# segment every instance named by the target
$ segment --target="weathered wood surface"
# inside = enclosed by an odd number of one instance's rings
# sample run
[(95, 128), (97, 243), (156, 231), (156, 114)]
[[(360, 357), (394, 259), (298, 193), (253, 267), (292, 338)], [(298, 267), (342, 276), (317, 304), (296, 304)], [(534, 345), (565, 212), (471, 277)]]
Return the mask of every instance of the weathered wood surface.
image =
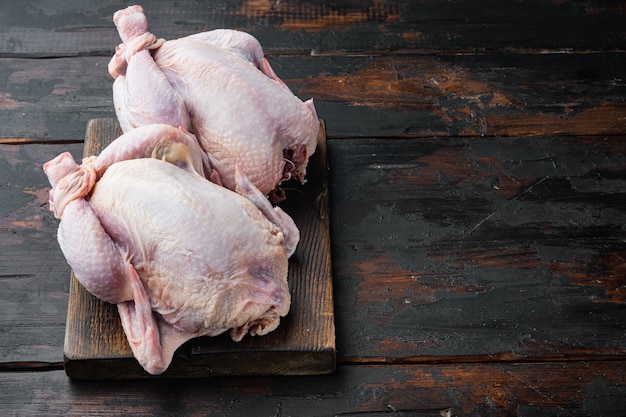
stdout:
[[(332, 234), (339, 350), (340, 357), (399, 358), (482, 355), (507, 358), (615, 355), (624, 354), (624, 227), (624, 140), (623, 136), (575, 138), (551, 137), (504, 139), (442, 138), (407, 140), (333, 140), (329, 149), (332, 179)], [(3, 340), (11, 342), (1, 351), (7, 361), (21, 360), (21, 352), (35, 360), (60, 360), (67, 297), (69, 272), (55, 241), (56, 221), (46, 209), (47, 186), (39, 164), (55, 155), (63, 146), (23, 145), (3, 148), (5, 175), (13, 175), (12, 184), (1, 188), (2, 200), (14, 203), (2, 234), (2, 315), (7, 321)]]
[(368, 337), (341, 338), (339, 349), (345, 354), (361, 357), (403, 358), (417, 362), (447, 355), (484, 355), (493, 359), (552, 358), (626, 354), (626, 262), (626, 192), (626, 138), (622, 136), (598, 137), (544, 137), (530, 138), (445, 138), (406, 140), (334, 140), (330, 150), (333, 179), (331, 209), (334, 232), (335, 282), (338, 299), (345, 303), (337, 307), (339, 334), (351, 333)]
[[(224, 27), (246, 30), (260, 39), (268, 52), (294, 54), (329, 53), (340, 51), (375, 53), (398, 52), (402, 53), (422, 50), (451, 52), (501, 49), (507, 51), (535, 49), (539, 52), (549, 49), (567, 52), (573, 50), (623, 50), (626, 46), (622, 29), (626, 23), (623, 4), (619, 1), (603, 0), (531, 0), (527, 1), (497, 0), (458, 0), (452, 1), (420, 0), (362, 1), (341, 0), (336, 2), (283, 0), (218, 0), (201, 2), (192, 0), (149, 0), (141, 3), (149, 15), (152, 31), (165, 38), (185, 36), (192, 33)], [(117, 1), (85, 2), (60, 1), (51, 6), (46, 0), (36, 0), (27, 2), (6, 2), (0, 16), (0, 49), (5, 57), (16, 56), (52, 57), (79, 55), (110, 55), (118, 41), (117, 33), (111, 23), (112, 14), (125, 4)]]
[[(623, 98), (626, 94), (626, 61), (623, 53), (603, 53), (533, 54), (499, 54), (311, 56), (290, 55), (269, 57), (272, 64), (298, 96), (304, 99), (314, 98), (317, 110), (327, 121), (327, 133), (330, 138), (359, 137), (512, 136), (626, 134), (626, 104)], [(90, 118), (114, 117), (111, 88), (112, 80), (107, 71), (108, 57), (72, 57), (46, 60), (4, 59), (0, 73), (0, 143), (82, 140), (87, 122)]]
[(617, 362), (599, 362), (504, 364), (389, 365), (339, 366), (334, 376), (206, 378), (187, 382), (178, 380), (106, 381), (78, 381), (69, 379), (61, 372), (0, 374), (0, 398), (5, 416), (40, 415), (87, 416), (116, 415), (150, 416), (173, 415), (197, 416), (218, 415), (249, 417), (283, 416), (308, 417), (320, 416), (365, 417), (518, 416), (622, 416), (626, 406), (626, 377)]
[[(320, 113), (326, 116), (329, 137), (377, 136), (472, 135), (610, 134), (624, 131), (624, 83), (626, 42), (621, 28), (626, 26), (623, 5), (604, 1), (501, 1), (476, 3), (472, 0), (448, 2), (424, 1), (381, 2), (342, 2), (329, 6), (321, 2), (259, 1), (176, 2), (156, 1), (144, 3), (152, 29), (160, 37), (171, 38), (217, 27), (232, 27), (250, 31), (259, 38), (280, 75), (301, 97), (314, 97)], [(111, 80), (105, 68), (119, 39), (110, 19), (118, 4), (87, 2), (49, 5), (37, 2), (13, 2), (4, 6), (0, 15), (0, 93), (0, 140), (7, 142), (38, 139), (55, 140), (81, 140), (88, 119), (112, 116)]]
[(106, 65), (118, 39), (110, 19), (119, 2), (49, 2), (37, 0), (1, 5), (0, 16), (0, 369), (19, 371), (0, 374), (0, 402), (8, 415), (184, 414), (329, 416), (436, 415), (449, 408), (451, 415), (500, 416), (563, 415), (622, 416), (626, 407), (625, 213), (626, 9), (621, 2), (601, 0), (453, 1), (296, 2), (292, 1), (144, 1), (156, 35), (170, 38), (220, 26), (248, 30), (260, 39), (277, 72), (301, 98), (314, 97), (319, 115), (327, 121), (330, 173), (331, 233), (338, 357), (338, 373), (325, 377), (208, 379), (190, 383), (161, 381), (145, 384), (69, 381), (63, 373), (61, 359), (70, 274), (55, 241), (56, 221), (46, 209), (47, 184), (40, 165), (65, 149), (80, 157), (84, 131), (89, 118), (113, 116)]

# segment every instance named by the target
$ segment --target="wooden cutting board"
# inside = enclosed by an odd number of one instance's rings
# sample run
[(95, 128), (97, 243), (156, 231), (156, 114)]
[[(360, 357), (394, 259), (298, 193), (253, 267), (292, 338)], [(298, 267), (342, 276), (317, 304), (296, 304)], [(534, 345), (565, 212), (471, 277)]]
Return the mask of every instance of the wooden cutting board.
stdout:
[[(294, 219), (301, 232), (301, 239), (296, 251), (290, 260), (288, 277), (292, 300), (291, 310), (273, 333), (260, 337), (246, 336), (240, 343), (233, 342), (227, 334), (214, 337), (202, 337), (191, 340), (179, 348), (169, 369), (157, 378), (146, 373), (133, 356), (122, 329), (116, 306), (99, 300), (84, 289), (72, 273), (64, 349), (65, 370), (68, 376), (79, 379), (162, 378), (179, 378), (236, 375), (310, 375), (333, 373), (336, 355), (329, 228), (327, 148), (324, 123), (322, 120), (317, 149), (309, 163), (306, 185), (286, 183), (287, 200), (281, 205)], [(116, 119), (90, 119), (86, 132), (84, 156), (96, 155), (122, 133)]]

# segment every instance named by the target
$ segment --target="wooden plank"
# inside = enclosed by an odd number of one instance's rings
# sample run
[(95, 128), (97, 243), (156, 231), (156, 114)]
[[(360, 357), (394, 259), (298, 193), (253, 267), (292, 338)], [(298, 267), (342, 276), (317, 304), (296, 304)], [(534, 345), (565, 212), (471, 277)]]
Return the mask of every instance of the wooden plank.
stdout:
[(69, 267), (62, 260), (62, 254), (56, 242), (56, 232), (58, 222), (47, 208), (49, 185), (42, 170), (42, 164), (64, 151), (71, 151), (77, 157), (82, 156), (82, 145), (53, 145), (12, 146), (0, 144), (0, 318), (0, 362), (29, 360), (58, 362), (62, 361), (62, 348), (68, 297), (69, 277)]
[[(626, 15), (623, 6), (615, 2), (589, 2), (585, 0), (548, 1), (532, 0), (522, 2), (487, 0), (477, 6), (474, 0), (447, 2), (428, 0), (398, 0), (372, 3), (343, 0), (329, 4), (320, 0), (303, 3), (292, 0), (273, 1), (215, 0), (209, 2), (154, 0), (144, 4), (152, 31), (159, 37), (171, 39), (202, 31), (225, 27), (247, 30), (259, 38), (269, 53), (304, 54), (316, 53), (412, 50), (450, 51), (554, 49), (562, 51), (595, 49), (599, 44), (603, 50), (625, 50), (626, 44), (622, 29), (626, 23)], [(36, 0), (25, 3), (7, 3), (0, 11), (0, 56), (25, 56), (42, 57), (111, 54), (119, 39), (111, 21), (113, 13), (124, 5), (90, 1), (57, 3), (52, 8), (46, 0)]]
[[(293, 218), (301, 232), (301, 240), (295, 253), (290, 260), (288, 279), (292, 296), (292, 305), (289, 315), (282, 320), (277, 330), (263, 337), (248, 337), (237, 344), (226, 335), (212, 338), (205, 337), (192, 340), (177, 351), (170, 367), (162, 377), (202, 377), (220, 375), (276, 375), (321, 374), (333, 372), (335, 365), (335, 341), (328, 213), (328, 187), (325, 130), (322, 122), (316, 153), (310, 161), (306, 185), (289, 193), (285, 209)], [(126, 340), (115, 306), (98, 300), (86, 291), (72, 275), (64, 352), (66, 372), (70, 377), (88, 379), (149, 377), (135, 360)], [(85, 156), (98, 154), (106, 145), (121, 134), (115, 119), (95, 119), (86, 128)]]
[[(540, 360), (563, 357), (585, 359), (624, 355), (624, 200), (625, 137), (558, 137), (504, 138), (341, 139), (329, 141), (331, 222), (337, 334), (338, 354), (341, 361), (440, 361), (455, 357), (470, 361), (493, 360)], [(40, 165), (66, 149), (81, 157), (83, 144), (31, 145), (0, 145), (0, 317), (0, 361), (61, 361), (70, 272), (61, 254), (55, 236), (58, 224), (46, 207), (48, 185)]]
[(412, 137), (435, 136), (509, 136), (626, 134), (626, 129), (621, 121), (626, 117), (626, 108), (623, 98), (626, 93), (626, 85), (619, 74), (626, 70), (623, 54), (617, 53), (555, 55), (551, 54), (506, 55), (488, 54), (455, 55), (360, 57), (307, 57), (305, 67), (314, 69), (310, 76), (302, 75), (298, 78), (291, 76), (293, 62), (281, 62), (280, 68), (287, 76), (291, 87), (302, 97), (314, 97), (319, 111), (335, 127), (328, 134), (336, 136), (397, 136)]
[(621, 417), (626, 406), (626, 381), (623, 361), (541, 363), (405, 365), (357, 366), (339, 365), (335, 375), (283, 377), (221, 377), (175, 381), (160, 379), (145, 381), (80, 381), (69, 379), (61, 372), (25, 373), (0, 373), (0, 398), (5, 416), (43, 415), (50, 416), (98, 416), (110, 414), (140, 416), (183, 414), (189, 416), (204, 416), (211, 414), (226, 416), (269, 416), (278, 415), (303, 417), (326, 416), (354, 417), (359, 416), (477, 416), (503, 417), (514, 416), (590, 416)]
[[(621, 74), (626, 73), (626, 62), (621, 53), (553, 55), (549, 54), (505, 55), (482, 54), (451, 56), (429, 55), (373, 56), (286, 56), (270, 58), (275, 69), (297, 96), (303, 99), (314, 98), (318, 114), (328, 122), (328, 135), (333, 138), (346, 137), (514, 136), (565, 135), (597, 135), (626, 134), (626, 104), (623, 99), (626, 94), (626, 84)], [(111, 88), (112, 80), (106, 70), (107, 59), (98, 56), (47, 60), (5, 59), (0, 61), (0, 142), (15, 143), (22, 141), (78, 141), (82, 139), (85, 125), (90, 118), (114, 117)]]
[(108, 57), (78, 57), (76, 58), (41, 60), (19, 59), (0, 59), (0, 137), (6, 138), (5, 143), (67, 141), (82, 142), (86, 125), (91, 118), (114, 117), (112, 94), (113, 79), (109, 76), (107, 71)]
[(626, 356), (626, 277), (624, 266), (626, 251), (626, 201), (626, 142), (622, 136), (609, 137), (445, 138), (406, 140), (338, 140), (330, 142), (332, 235), (335, 288), (338, 334), (346, 335), (338, 340), (338, 350), (355, 361), (431, 361), (441, 357), (464, 356), (503, 359)]

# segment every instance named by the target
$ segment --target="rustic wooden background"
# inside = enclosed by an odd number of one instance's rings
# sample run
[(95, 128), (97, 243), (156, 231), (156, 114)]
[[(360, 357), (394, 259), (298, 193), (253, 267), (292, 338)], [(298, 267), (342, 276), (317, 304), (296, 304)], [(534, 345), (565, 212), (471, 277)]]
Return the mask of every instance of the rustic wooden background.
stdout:
[(89, 119), (112, 116), (111, 83), (105, 67), (119, 41), (110, 16), (127, 3), (119, 1), (24, 0), (0, 5), (0, 402), (4, 415), (98, 415), (361, 416), (467, 416), (624, 416), (626, 405), (626, 3), (612, 0), (505, 0), (303, 1), (287, 0), (143, 1), (153, 33), (169, 39), (219, 27), (243, 29), (258, 37), (278, 75), (303, 99), (314, 97), (319, 116), (326, 119), (330, 170), (331, 233), (338, 358), (337, 373), (318, 377), (215, 378), (196, 381), (93, 382), (69, 380), (63, 371), (62, 358), (70, 272), (55, 241), (57, 222), (47, 208), (48, 185), (40, 166), (63, 150), (81, 156), (86, 126)]

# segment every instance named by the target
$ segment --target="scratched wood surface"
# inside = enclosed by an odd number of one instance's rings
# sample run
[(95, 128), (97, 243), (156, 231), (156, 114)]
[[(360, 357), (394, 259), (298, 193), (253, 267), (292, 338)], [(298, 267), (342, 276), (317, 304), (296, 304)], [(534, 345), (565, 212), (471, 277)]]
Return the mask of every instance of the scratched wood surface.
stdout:
[(66, 149), (81, 157), (86, 124), (92, 118), (114, 116), (106, 67), (118, 39), (110, 20), (113, 12), (124, 5), (117, 1), (51, 2), (32, 0), (0, 7), (0, 371), (0, 402), (8, 415), (165, 415), (418, 416), (441, 415), (442, 410), (456, 416), (623, 416), (626, 409), (626, 262), (626, 144), (626, 31), (626, 7), (620, 2), (606, 0), (450, 1), (314, 1), (144, 1), (153, 32), (165, 39), (223, 26), (249, 31), (260, 39), (274, 68), (300, 98), (314, 97), (319, 116), (327, 120), (331, 242), (338, 364), (336, 374), (316, 377), (259, 377), (203, 379), (192, 382), (92, 382), (67, 380), (62, 363), (70, 275), (55, 239), (57, 222), (47, 210), (47, 186), (40, 165)]

